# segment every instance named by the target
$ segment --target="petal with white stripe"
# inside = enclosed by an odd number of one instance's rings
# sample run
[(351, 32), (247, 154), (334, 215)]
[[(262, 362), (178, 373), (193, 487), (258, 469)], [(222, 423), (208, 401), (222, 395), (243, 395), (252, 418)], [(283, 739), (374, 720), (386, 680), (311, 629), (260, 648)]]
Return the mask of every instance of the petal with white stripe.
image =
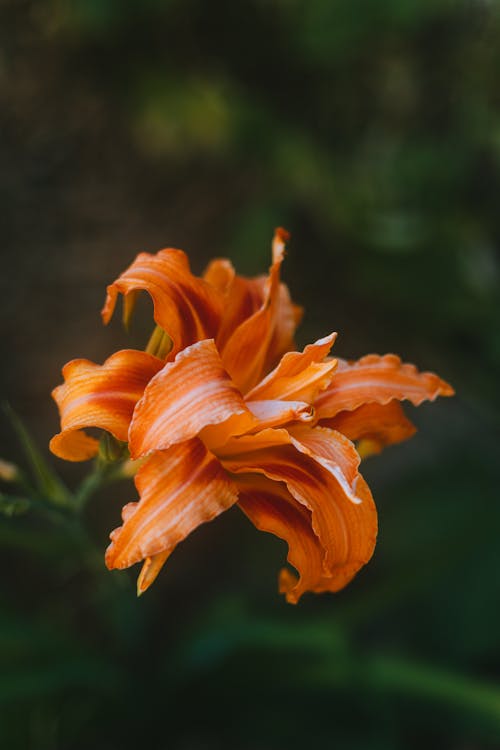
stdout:
[(67, 363), (63, 369), (64, 383), (54, 389), (52, 395), (58, 406), (61, 418), (61, 432), (54, 436), (50, 443), (50, 450), (60, 458), (71, 461), (82, 461), (93, 457), (98, 451), (98, 441), (84, 432), (84, 428), (98, 428), (108, 431), (121, 441), (127, 441), (129, 426), (136, 403), (141, 397), (147, 384), (163, 366), (162, 361), (144, 352), (132, 350), (121, 350), (112, 355), (101, 366), (85, 359), (78, 359)]
[(438, 396), (451, 396), (454, 392), (451, 386), (432, 372), (419, 372), (414, 365), (402, 362), (400, 358), (393, 354), (380, 355), (370, 354), (354, 362), (339, 361), (337, 370), (329, 386), (318, 397), (315, 403), (318, 419), (336, 416), (342, 410), (353, 410), (367, 403), (387, 404), (392, 400), (410, 400), (416, 407), (426, 400), (434, 401)]
[(139, 503), (125, 505), (123, 516), (124, 524), (111, 534), (112, 541), (106, 553), (107, 568), (125, 568), (135, 563), (161, 554), (166, 558), (176, 546), (201, 524), (210, 521), (237, 501), (238, 494), (236, 486), (227, 475), (220, 463), (205, 447), (200, 440), (195, 438), (173, 446), (166, 451), (158, 451), (144, 461), (134, 480), (140, 497)]
[(225, 370), (213, 340), (209, 339), (197, 343), (179, 353), (174, 361), (166, 364), (163, 368), (150, 382), (135, 409), (129, 433), (130, 455), (135, 458), (145, 455), (154, 450), (164, 450), (170, 446), (201, 434), (208, 447), (223, 443), (229, 435), (242, 433), (256, 424), (257, 420), (248, 409), (239, 391)]

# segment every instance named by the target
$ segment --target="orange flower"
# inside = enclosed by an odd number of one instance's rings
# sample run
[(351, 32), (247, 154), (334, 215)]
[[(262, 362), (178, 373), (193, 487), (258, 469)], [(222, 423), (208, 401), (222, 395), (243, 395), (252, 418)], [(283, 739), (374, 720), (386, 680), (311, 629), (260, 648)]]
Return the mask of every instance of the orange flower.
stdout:
[(95, 426), (128, 443), (131, 459), (139, 461), (135, 482), (140, 499), (123, 507), (123, 524), (113, 532), (106, 556), (107, 567), (123, 569), (144, 560), (137, 591), (146, 591), (177, 544), (202, 524), (237, 503), (258, 529), (273, 533), (288, 542), (288, 560), (298, 574), (284, 568), (280, 575), (280, 591), (294, 604), (305, 591), (337, 591), (347, 584), (373, 554), (377, 530), (376, 511), (369, 488), (359, 472), (360, 457), (412, 436), (415, 427), (405, 417), (399, 402), (406, 399), (416, 405), (453, 392), (452, 388), (433, 373), (421, 373), (394, 355), (369, 355), (352, 364), (328, 356), (337, 334), (331, 334), (298, 352), (293, 350), (293, 336), (301, 315), (279, 277), (287, 233), (277, 229), (273, 244), (273, 262), (267, 277), (248, 279), (236, 275), (229, 260), (213, 260), (202, 279), (192, 275), (184, 252), (167, 248), (156, 255), (141, 254), (109, 288), (103, 312), (104, 323), (110, 320), (119, 292), (124, 296), (124, 317), (127, 322), (140, 289), (148, 292), (153, 300), (154, 312), (163, 358), (144, 351), (125, 350), (114, 353), (101, 367), (86, 360), (74, 360), (63, 368), (64, 382), (53, 393), (61, 414), (61, 432), (51, 440), (51, 450), (60, 457), (74, 462), (95, 456), (99, 443), (83, 430)]

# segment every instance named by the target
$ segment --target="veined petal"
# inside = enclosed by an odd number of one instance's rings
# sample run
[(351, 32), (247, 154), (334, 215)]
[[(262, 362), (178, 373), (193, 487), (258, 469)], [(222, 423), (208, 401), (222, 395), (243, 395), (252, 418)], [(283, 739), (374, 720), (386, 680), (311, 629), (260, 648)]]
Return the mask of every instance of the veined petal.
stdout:
[(281, 570), (279, 578), (280, 593), (284, 593), (288, 602), (295, 604), (305, 592), (335, 592), (344, 587), (354, 576), (360, 567), (358, 560), (335, 569), (332, 576), (325, 574), (323, 562), (324, 551), (318, 538), (312, 528), (311, 512), (294, 498), (282, 482), (274, 482), (263, 476), (255, 475), (241, 475), (236, 478), (239, 491), (239, 507), (259, 530), (271, 533), (286, 541), (288, 545), (288, 562), (298, 571), (298, 576), (285, 568)]
[[(351, 493), (346, 491), (346, 484), (321, 460), (316, 460), (313, 456), (299, 450), (296, 445), (283, 445), (221, 457), (224, 467), (230, 472), (237, 474), (257, 473), (277, 482), (284, 482), (294, 499), (311, 511), (312, 527), (323, 549), (323, 573), (330, 581), (331, 590), (343, 587), (370, 558), (375, 545), (377, 528), (376, 510), (369, 489), (359, 474), (356, 480), (356, 497), (354, 502)], [(259, 445), (259, 435), (255, 435), (256, 445)], [(246, 436), (242, 439), (248, 444), (250, 436)]]
[(257, 426), (252, 429), (253, 432), (262, 430), (267, 428), (278, 427), (295, 421), (302, 422), (311, 422), (314, 418), (314, 408), (307, 403), (302, 401), (265, 400), (263, 401), (247, 401), (246, 405), (258, 421)]
[(368, 403), (363, 405), (352, 411), (341, 411), (334, 417), (321, 420), (321, 424), (338, 431), (353, 441), (363, 441), (364, 446), (370, 445), (370, 453), (378, 453), (387, 445), (401, 442), (409, 438), (416, 432), (416, 428), (406, 417), (399, 401), (393, 400), (386, 404)]
[(158, 575), (171, 553), (171, 550), (167, 549), (166, 551), (157, 554), (146, 558), (141, 569), (137, 582), (137, 595), (140, 596), (150, 587)]
[(323, 562), (324, 552), (317, 537), (313, 531), (310, 511), (294, 499), (283, 483), (272, 481), (261, 475), (239, 475), (236, 480), (239, 492), (238, 504), (241, 509), (259, 530), (272, 533), (288, 543), (288, 562), (299, 572), (299, 579), (286, 570), (282, 570), (280, 576), (280, 592), (285, 593), (288, 603), (296, 603), (304, 592), (324, 590), (321, 586), (324, 577)]
[(255, 433), (237, 436), (233, 436), (217, 449), (217, 455), (222, 461), (250, 453), (257, 451), (265, 451), (276, 446), (289, 445), (293, 442), (288, 430), (281, 428), (265, 428)]
[[(270, 350), (276, 330), (277, 321), (279, 317), (280, 289), (280, 269), (284, 254), (284, 244), (288, 234), (283, 230), (277, 229), (273, 244), (273, 262), (266, 280), (259, 308), (232, 330), (231, 335), (225, 340), (222, 330), (218, 340), (224, 365), (235, 382), (243, 393), (249, 390), (260, 378), (270, 355)], [(256, 279), (249, 285), (237, 277), (234, 282), (238, 284), (237, 291), (230, 291), (229, 300), (234, 293), (238, 298), (237, 310), (241, 310), (243, 300), (249, 312), (257, 296), (259, 287)], [(227, 311), (231, 313), (232, 321), (236, 320), (235, 311)]]
[(247, 278), (237, 275), (229, 262), (224, 259), (215, 259), (208, 267), (204, 275), (205, 280), (212, 284), (224, 297), (224, 310), (222, 320), (216, 338), (217, 347), (222, 351), (228, 340), (236, 329), (259, 310), (265, 300), (267, 276), (261, 276), (254, 278)]
[(225, 296), (228, 294), (236, 275), (235, 269), (230, 260), (223, 258), (216, 258), (210, 262), (203, 275), (204, 280), (216, 289), (220, 293)]
[(327, 387), (332, 378), (337, 366), (337, 360), (333, 359), (325, 360), (338, 334), (333, 333), (311, 344), (306, 346), (303, 352), (290, 352), (285, 354), (275, 369), (270, 373), (248, 393), (247, 398), (252, 400), (263, 399), (300, 400), (313, 403), (318, 393)]
[(155, 322), (168, 333), (173, 342), (171, 358), (180, 350), (200, 340), (215, 336), (221, 321), (223, 306), (223, 295), (212, 285), (192, 274), (187, 257), (183, 251), (175, 249), (164, 249), (154, 255), (147, 253), (140, 253), (129, 267), (107, 289), (107, 297), (102, 313), (104, 323), (108, 323), (114, 311), (118, 294), (128, 295), (143, 289), (149, 293), (153, 301)]
[[(214, 518), (237, 501), (238, 494), (236, 486), (227, 475), (219, 462), (198, 439), (194, 438), (163, 451), (156, 452), (146, 460), (137, 473), (135, 481), (140, 498), (139, 503), (129, 503), (123, 510), (123, 525), (110, 534), (112, 541), (106, 553), (106, 565), (110, 568), (125, 568), (144, 559), (161, 554), (165, 557), (198, 526)], [(156, 561), (162, 564), (162, 557)]]
[(284, 283), (280, 283), (278, 300), (274, 330), (268, 350), (263, 372), (268, 372), (276, 366), (283, 354), (296, 348), (294, 339), (296, 330), (303, 318), (304, 308), (293, 303), (288, 288)]
[(107, 359), (102, 366), (85, 359), (78, 359), (67, 363), (63, 369), (64, 383), (54, 389), (52, 395), (58, 406), (61, 418), (61, 432), (54, 436), (50, 443), (50, 448), (53, 453), (61, 458), (71, 461), (82, 461), (94, 456), (98, 449), (98, 441), (84, 433), (82, 429), (94, 427), (106, 430), (122, 441), (126, 441), (130, 422), (134, 408), (149, 381), (164, 366), (162, 361), (144, 352), (132, 350), (123, 350), (117, 352)]
[[(265, 303), (267, 293), (268, 277), (245, 278), (232, 273), (224, 260), (220, 259), (211, 263), (203, 277), (226, 295), (223, 320), (216, 338), (217, 347), (223, 351), (228, 340), (238, 327), (256, 313)], [(292, 302), (288, 288), (284, 283), (280, 283), (277, 298), (275, 319), (263, 370), (265, 372), (272, 368), (284, 353), (294, 348), (294, 335), (303, 315), (303, 309)]]
[(334, 416), (344, 410), (353, 410), (366, 403), (388, 404), (392, 399), (411, 401), (416, 407), (426, 400), (434, 401), (438, 396), (451, 396), (454, 392), (451, 386), (431, 372), (419, 372), (414, 365), (402, 363), (400, 358), (393, 354), (381, 355), (368, 355), (355, 362), (350, 363), (339, 360), (338, 368), (328, 388), (318, 395), (315, 405), (318, 419)]
[[(294, 337), (295, 331), (302, 319), (304, 311), (302, 307), (297, 305), (292, 302), (288, 288), (285, 284), (280, 283), (275, 326), (266, 359), (264, 372), (267, 372), (276, 365), (280, 358), (287, 352), (294, 349)], [(273, 243), (273, 260), (284, 255), (286, 242), (290, 239), (289, 232), (279, 227), (275, 232)]]
[(192, 345), (178, 354), (175, 360), (164, 365), (163, 369), (151, 380), (135, 409), (129, 433), (130, 455), (135, 458), (156, 450), (162, 450), (172, 445), (194, 437), (206, 428), (202, 436), (209, 446), (224, 442), (229, 435), (242, 433), (254, 426), (257, 421), (245, 404), (241, 395), (223, 367), (212, 338)]
[(302, 425), (293, 425), (287, 428), (293, 443), (301, 452), (305, 452), (312, 457), (335, 475), (340, 483), (345, 486), (347, 494), (356, 502), (356, 486), (359, 475), (358, 470), (360, 462), (359, 456), (353, 443), (345, 436), (339, 432), (325, 427)]

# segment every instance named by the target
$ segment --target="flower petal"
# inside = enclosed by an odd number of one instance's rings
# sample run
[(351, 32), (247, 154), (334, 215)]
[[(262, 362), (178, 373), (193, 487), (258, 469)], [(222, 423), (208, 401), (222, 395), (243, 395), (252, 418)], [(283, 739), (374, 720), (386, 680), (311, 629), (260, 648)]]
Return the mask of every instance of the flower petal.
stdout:
[(294, 425), (287, 428), (293, 443), (300, 451), (311, 456), (336, 476), (341, 484), (345, 486), (348, 495), (352, 495), (352, 499), (356, 502), (355, 496), (357, 480), (359, 476), (358, 470), (360, 462), (359, 456), (354, 445), (349, 439), (339, 432), (325, 427), (302, 425)]
[(400, 358), (393, 354), (381, 355), (368, 355), (355, 362), (351, 363), (339, 360), (339, 366), (328, 388), (319, 395), (315, 403), (318, 418), (332, 417), (344, 410), (353, 410), (366, 403), (388, 404), (392, 400), (410, 400), (416, 407), (426, 400), (434, 401), (438, 396), (451, 396), (454, 392), (450, 385), (431, 372), (419, 372), (414, 365), (402, 363)]
[(263, 370), (264, 373), (269, 372), (279, 361), (283, 354), (296, 348), (294, 340), (295, 332), (303, 317), (304, 309), (300, 306), (293, 303), (288, 288), (284, 283), (280, 283), (274, 330), (268, 350)]
[[(267, 362), (282, 353), (271, 351), (274, 344), (282, 345), (285, 337), (284, 327), (290, 327), (289, 317), (280, 308), (280, 302), (286, 302), (280, 287), (280, 269), (284, 254), (284, 244), (288, 235), (285, 230), (277, 229), (273, 243), (273, 262), (262, 289), (262, 282), (257, 279), (249, 281), (236, 277), (228, 298), (229, 302), (226, 318), (231, 324), (224, 324), (217, 340), (225, 367), (242, 392), (246, 392), (261, 378)], [(260, 297), (259, 309), (252, 310)], [(241, 323), (235, 327), (237, 319), (242, 319)], [(283, 315), (287, 319), (288, 323), (283, 324)], [(281, 328), (278, 334), (278, 322)], [(229, 329), (232, 333), (227, 336)]]
[(135, 409), (129, 433), (130, 452), (133, 459), (155, 450), (165, 449), (171, 445), (194, 437), (207, 427), (203, 436), (209, 446), (222, 442), (230, 435), (244, 432), (254, 426), (257, 421), (245, 404), (241, 395), (223, 367), (213, 340), (209, 339), (191, 345), (178, 354), (175, 361), (167, 363), (163, 368), (150, 382)]
[[(376, 541), (377, 523), (376, 511), (370, 491), (361, 476), (357, 475), (355, 486), (356, 497), (354, 502), (352, 492), (346, 491), (346, 485), (322, 457), (317, 458), (300, 451), (298, 445), (282, 445), (222, 457), (222, 463), (227, 470), (235, 474), (257, 473), (277, 482), (284, 482), (294, 499), (311, 511), (313, 532), (318, 536), (323, 551), (323, 575), (329, 579), (330, 591), (344, 586), (370, 558)], [(243, 441), (249, 446), (250, 436), (244, 436)], [(256, 447), (260, 444), (259, 435), (255, 435)]]
[(221, 321), (223, 306), (223, 295), (212, 285), (192, 274), (187, 257), (183, 251), (175, 249), (164, 249), (154, 255), (147, 253), (140, 253), (129, 267), (107, 289), (107, 297), (102, 313), (104, 323), (108, 323), (114, 311), (118, 294), (128, 295), (141, 290), (147, 291), (153, 300), (155, 321), (173, 339), (173, 349), (171, 358), (180, 350), (200, 340), (212, 337), (216, 334)]
[(71, 461), (82, 461), (94, 456), (98, 449), (98, 441), (82, 432), (83, 428), (96, 427), (108, 431), (121, 441), (127, 441), (129, 425), (135, 405), (142, 395), (148, 382), (164, 366), (162, 361), (144, 352), (132, 350), (123, 350), (117, 352), (107, 359), (102, 366), (85, 359), (78, 359), (67, 363), (63, 369), (64, 383), (54, 389), (52, 395), (58, 406), (61, 418), (62, 431), (53, 437), (50, 443), (50, 448), (53, 453), (61, 458)]
[(334, 417), (321, 420), (321, 424), (336, 430), (344, 435), (352, 441), (362, 441), (365, 446), (363, 453), (367, 455), (366, 447), (370, 444), (370, 453), (378, 453), (387, 445), (394, 444), (408, 439), (416, 432), (416, 428), (406, 417), (399, 401), (393, 400), (386, 404), (367, 403), (351, 411), (341, 411)]
[(235, 270), (230, 260), (223, 258), (216, 258), (210, 262), (203, 275), (204, 280), (216, 289), (220, 293), (224, 295), (224, 296), (228, 294), (236, 275)]
[(272, 533), (288, 543), (288, 562), (299, 572), (299, 579), (292, 575), (289, 571), (283, 570), (280, 575), (280, 592), (285, 593), (288, 603), (296, 603), (304, 592), (323, 590), (321, 586), (324, 578), (323, 561), (324, 553), (318, 539), (312, 529), (311, 514), (309, 510), (294, 499), (283, 483), (272, 481), (261, 475), (243, 475), (236, 478), (239, 492), (239, 507), (259, 530)]
[(292, 441), (290, 434), (286, 429), (274, 428), (266, 428), (252, 434), (245, 434), (238, 436), (233, 436), (217, 449), (217, 455), (222, 460), (229, 459), (257, 451), (263, 451), (277, 446), (290, 445)]
[(333, 333), (311, 344), (306, 346), (303, 352), (290, 352), (285, 354), (275, 369), (270, 373), (248, 393), (247, 398), (252, 400), (269, 399), (301, 400), (309, 403), (313, 403), (318, 393), (329, 385), (337, 365), (337, 360), (331, 359), (325, 360), (338, 334)]
[(149, 588), (157, 577), (171, 553), (171, 550), (167, 549), (166, 551), (157, 554), (146, 558), (143, 565), (137, 581), (137, 595), (140, 596)]
[(198, 439), (194, 438), (152, 455), (142, 465), (134, 479), (141, 501), (124, 506), (123, 516), (124, 524), (111, 534), (112, 542), (106, 553), (106, 565), (110, 568), (125, 568), (144, 559), (161, 554), (166, 556), (198, 526), (213, 519), (236, 502), (238, 495), (236, 486), (229, 478), (219, 462)]
[(258, 421), (258, 425), (252, 429), (253, 432), (273, 427), (278, 427), (295, 421), (304, 422), (311, 422), (314, 417), (314, 408), (307, 403), (302, 401), (292, 401), (266, 400), (264, 401), (247, 401), (246, 405)]
[(261, 276), (254, 278), (247, 278), (237, 275), (233, 271), (232, 278), (229, 269), (223, 267), (222, 261), (215, 261), (209, 266), (204, 276), (225, 295), (223, 318), (216, 339), (218, 348), (222, 351), (230, 338), (237, 328), (254, 315), (262, 306), (265, 298), (267, 277)]
[(323, 562), (324, 552), (319, 540), (312, 528), (312, 520), (310, 511), (300, 503), (296, 501), (282, 483), (272, 481), (262, 476), (243, 475), (236, 478), (239, 491), (239, 506), (256, 527), (260, 530), (271, 533), (286, 541), (288, 545), (288, 561), (298, 572), (298, 577), (286, 568), (281, 570), (279, 578), (280, 593), (284, 593), (288, 602), (295, 604), (305, 592), (335, 592), (344, 587), (352, 578), (360, 567), (357, 560), (334, 570), (332, 575), (325, 574)]

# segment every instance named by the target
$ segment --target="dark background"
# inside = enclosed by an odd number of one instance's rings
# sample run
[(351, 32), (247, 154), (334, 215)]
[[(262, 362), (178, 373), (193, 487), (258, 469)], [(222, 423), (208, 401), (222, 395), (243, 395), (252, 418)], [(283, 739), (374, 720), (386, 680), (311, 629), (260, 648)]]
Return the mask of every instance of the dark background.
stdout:
[[(77, 355), (100, 361), (122, 345), (144, 346), (147, 308), (129, 340), (115, 322), (104, 330), (98, 317), (106, 286), (140, 251), (170, 246), (185, 248), (197, 273), (213, 255), (228, 255), (242, 273), (260, 273), (269, 265), (272, 228), (282, 224), (293, 233), (283, 275), (307, 314), (297, 336), (300, 346), (335, 329), (341, 333), (335, 351), (345, 357), (392, 350), (453, 383), (458, 397), (410, 412), (420, 431), (413, 440), (367, 461), (363, 468), (379, 508), (381, 528), (375, 558), (346, 590), (334, 596), (307, 596), (294, 609), (276, 594), (277, 572), (286, 554), (283, 542), (255, 531), (237, 509), (198, 531), (178, 549), (152, 589), (140, 601), (134, 597), (134, 571), (109, 574), (98, 560), (91, 570), (66, 534), (31, 517), (0, 518), (2, 577), (0, 589), (0, 747), (64, 750), (152, 747), (179, 750), (271, 750), (310, 747), (353, 749), (446, 748), (469, 750), (500, 747), (500, 512), (497, 474), (500, 354), (499, 258), (500, 116), (500, 16), (495, 2), (435, 0), (71, 0), (2, 0), (0, 7), (0, 203), (2, 339), (1, 393), (23, 418), (43, 449), (59, 423), (49, 392), (60, 380), (60, 366)], [(84, 520), (100, 551), (123, 503), (134, 498), (133, 486), (120, 482), (94, 498)], [(7, 419), (2, 420), (0, 457), (21, 460)], [(88, 468), (52, 460), (72, 487)]]

